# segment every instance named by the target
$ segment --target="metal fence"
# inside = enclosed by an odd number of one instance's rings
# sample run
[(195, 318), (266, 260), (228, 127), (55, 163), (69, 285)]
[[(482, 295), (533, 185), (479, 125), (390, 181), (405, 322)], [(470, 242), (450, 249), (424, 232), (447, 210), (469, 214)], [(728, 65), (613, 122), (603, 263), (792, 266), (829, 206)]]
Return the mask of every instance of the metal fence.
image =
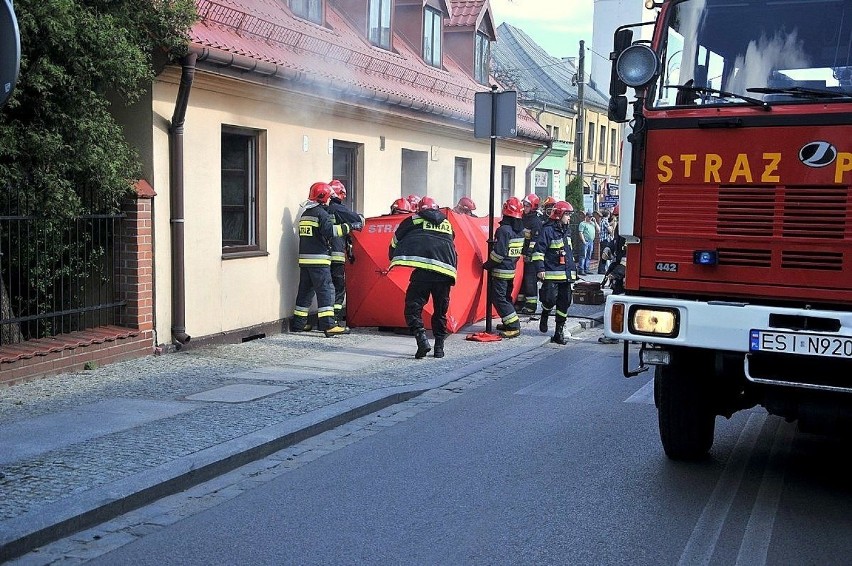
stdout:
[(119, 311), (126, 303), (118, 296), (116, 285), (120, 258), (124, 214), (86, 214), (66, 221), (27, 212), (25, 191), (6, 188), (0, 197), (0, 346), (116, 323)]

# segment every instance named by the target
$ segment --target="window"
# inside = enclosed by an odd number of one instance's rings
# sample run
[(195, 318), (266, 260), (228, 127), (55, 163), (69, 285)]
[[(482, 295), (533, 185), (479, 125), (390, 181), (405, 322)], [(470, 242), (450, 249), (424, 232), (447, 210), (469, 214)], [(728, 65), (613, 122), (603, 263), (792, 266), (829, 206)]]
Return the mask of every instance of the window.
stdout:
[(427, 176), (428, 152), (402, 149), (401, 182), (402, 189), (401, 194), (405, 196), (412, 194), (423, 196), (427, 195)]
[(584, 161), (588, 161), (592, 160), (594, 156), (595, 140), (595, 132), (596, 126), (594, 122), (589, 122), (588, 129), (588, 137), (587, 142), (586, 153)]
[(599, 151), (598, 154), (598, 161), (602, 163), (605, 162), (606, 152), (606, 133), (607, 129), (605, 125), (601, 125), (600, 128)]
[(322, 0), (289, 0), (289, 4), (290, 8), (295, 15), (299, 17), (313, 22), (319, 24), (323, 24)]
[(486, 35), (480, 33), (476, 33), (475, 60), (475, 80), (479, 83), (485, 85), (489, 83), (490, 44)]
[(557, 126), (553, 126), (552, 131), (552, 137), (555, 141), (560, 139), (560, 128)]
[(616, 164), (616, 129), (612, 128), (610, 131), (610, 156), (609, 160), (611, 164)]
[(358, 204), (363, 202), (359, 182), (359, 157), (362, 153), (362, 145), (334, 139), (333, 144), (332, 167), (332, 178), (341, 181), (346, 189), (346, 197), (344, 204), (353, 211), (360, 212), (363, 208)]
[(454, 185), (453, 206), (458, 200), (464, 196), (470, 196), (471, 184), (471, 172), (472, 160), (468, 158), (455, 157), (455, 162)]
[(430, 7), (426, 7), (424, 13), (424, 25), (423, 58), (427, 64), (437, 67), (441, 67), (442, 61), (441, 47), (442, 35), (442, 16), (440, 12)]
[(508, 198), (514, 194), (515, 176), (515, 168), (510, 166), (502, 166), (501, 171), (501, 199), (500, 204), (505, 203)]
[(544, 199), (551, 194), (551, 170), (546, 170), (536, 169), (534, 172), (534, 193), (542, 199)]
[(391, 8), (392, 0), (370, 0), (369, 5), (369, 13), (368, 34), (370, 42), (375, 45), (389, 50), (391, 47)]
[(259, 147), (260, 135), (258, 131), (223, 126), (221, 138), (221, 194), (222, 240), (223, 251), (232, 252), (258, 250), (260, 246), (258, 235), (259, 231)]

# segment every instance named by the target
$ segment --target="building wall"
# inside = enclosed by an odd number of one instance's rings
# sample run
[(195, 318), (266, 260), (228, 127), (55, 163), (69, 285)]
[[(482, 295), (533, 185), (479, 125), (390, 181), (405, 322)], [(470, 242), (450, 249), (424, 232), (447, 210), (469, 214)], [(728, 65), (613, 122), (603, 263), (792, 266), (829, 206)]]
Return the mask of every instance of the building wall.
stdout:
[[(490, 140), (474, 140), (472, 123), (468, 128), (439, 126), (424, 116), (408, 116), (362, 109), (198, 71), (193, 84), (184, 130), (185, 179), (186, 331), (196, 340), (290, 317), (298, 284), (297, 239), (292, 224), (312, 182), (330, 180), (332, 168), (331, 140), (343, 140), (363, 145), (363, 203), (357, 203), (366, 217), (385, 214), (393, 200), (408, 192), (400, 186), (402, 148), (428, 152), (428, 193), (443, 206), (452, 206), (455, 156), (471, 158), (471, 198), (483, 205), (478, 212), (487, 208), (490, 179)], [(221, 245), (220, 144), (222, 124), (264, 130), (266, 160), (261, 163), (261, 178), (265, 178), (266, 256), (223, 259)], [(168, 132), (166, 120), (153, 120), (156, 243), (155, 264), (156, 327), (158, 344), (171, 342), (171, 272)], [(498, 190), (501, 165), (515, 166), (517, 195), (524, 191), (523, 173), (536, 146), (501, 140), (496, 161)], [(172, 117), (180, 71), (174, 68), (161, 75), (153, 90), (154, 115)]]

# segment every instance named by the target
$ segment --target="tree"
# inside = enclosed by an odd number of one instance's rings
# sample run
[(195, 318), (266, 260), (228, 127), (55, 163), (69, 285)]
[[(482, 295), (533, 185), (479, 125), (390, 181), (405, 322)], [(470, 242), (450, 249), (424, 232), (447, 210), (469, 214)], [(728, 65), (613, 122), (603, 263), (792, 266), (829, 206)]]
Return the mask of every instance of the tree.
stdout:
[(185, 54), (188, 45), (187, 33), (197, 17), (193, 0), (16, 0), (14, 6), (21, 34), (21, 67), (17, 88), (0, 113), (0, 188), (22, 187), (28, 195), (24, 215), (36, 212), (49, 218), (69, 218), (97, 207), (115, 209), (141, 174), (141, 166), (135, 151), (124, 138), (122, 130), (110, 114), (110, 101), (135, 102), (150, 85), (155, 74), (152, 62), (156, 50), (160, 50), (170, 58)]
[(565, 194), (565, 200), (571, 204), (575, 211), (582, 211), (584, 206), (583, 201), (583, 185), (580, 177), (576, 177), (570, 181), (566, 187)]

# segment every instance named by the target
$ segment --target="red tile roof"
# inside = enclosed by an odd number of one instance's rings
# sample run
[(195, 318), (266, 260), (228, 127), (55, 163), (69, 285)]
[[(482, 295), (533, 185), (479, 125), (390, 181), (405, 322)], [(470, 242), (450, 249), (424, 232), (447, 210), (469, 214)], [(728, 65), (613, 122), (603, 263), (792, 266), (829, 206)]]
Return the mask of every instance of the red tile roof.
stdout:
[(447, 23), (448, 26), (476, 26), (481, 13), (489, 4), (488, 0), (450, 0), (451, 17)]
[[(365, 105), (387, 104), (421, 113), (425, 112), (452, 120), (470, 122), (472, 131), (475, 92), (490, 90), (472, 79), (445, 53), (443, 70), (427, 65), (399, 35), (393, 37), (394, 52), (372, 46), (345, 18), (328, 4), (325, 27), (292, 16), (282, 0), (196, 0), (200, 21), (191, 30), (190, 37), (201, 62), (208, 59), (220, 65), (230, 63), (239, 69), (286, 81), (295, 88), (311, 89), (322, 97), (350, 99)], [(519, 136), (540, 141), (547, 139), (547, 133), (521, 108), (518, 117)], [(488, 0), (469, 0), (452, 4), (473, 5)]]

